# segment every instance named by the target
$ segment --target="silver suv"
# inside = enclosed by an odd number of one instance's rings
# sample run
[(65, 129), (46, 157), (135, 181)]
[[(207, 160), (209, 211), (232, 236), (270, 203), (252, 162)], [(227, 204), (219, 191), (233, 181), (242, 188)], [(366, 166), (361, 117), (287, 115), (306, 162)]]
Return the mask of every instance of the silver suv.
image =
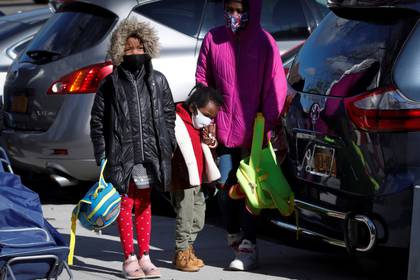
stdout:
[[(138, 0), (100, 0), (82, 1), (64, 1), (56, 12), (43, 27), (18, 60), (13, 63), (8, 73), (5, 86), (5, 120), (6, 130), (2, 133), (11, 158), (15, 166), (35, 172), (50, 174), (61, 185), (72, 184), (80, 180), (95, 180), (98, 171), (93, 155), (89, 134), (89, 118), (94, 95), (101, 79), (112, 71), (112, 66), (108, 61), (106, 55), (111, 33), (120, 21), (128, 17), (133, 17), (151, 22), (159, 33), (161, 44), (161, 56), (153, 62), (155, 68), (165, 74), (171, 87), (175, 101), (183, 101), (193, 85), (197, 56), (204, 34), (212, 27), (223, 23), (222, 0)], [(328, 11), (319, 0), (264, 0), (262, 20), (262, 24), (278, 41), (280, 49), (284, 51), (304, 40), (317, 25)]]

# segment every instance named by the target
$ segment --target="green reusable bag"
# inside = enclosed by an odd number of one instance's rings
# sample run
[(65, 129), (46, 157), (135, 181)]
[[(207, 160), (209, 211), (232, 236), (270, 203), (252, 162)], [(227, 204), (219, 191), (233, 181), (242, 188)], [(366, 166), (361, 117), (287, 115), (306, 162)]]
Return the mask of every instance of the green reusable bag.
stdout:
[(267, 147), (263, 148), (264, 130), (264, 118), (262, 113), (258, 113), (255, 120), (251, 152), (250, 156), (242, 160), (236, 174), (241, 188), (246, 196), (246, 203), (248, 210), (255, 214), (259, 214), (261, 209), (270, 209), (277, 208), (283, 216), (288, 216), (292, 214), (294, 210), (294, 195), (280, 168), (277, 164), (276, 156), (270, 141), (268, 143)]

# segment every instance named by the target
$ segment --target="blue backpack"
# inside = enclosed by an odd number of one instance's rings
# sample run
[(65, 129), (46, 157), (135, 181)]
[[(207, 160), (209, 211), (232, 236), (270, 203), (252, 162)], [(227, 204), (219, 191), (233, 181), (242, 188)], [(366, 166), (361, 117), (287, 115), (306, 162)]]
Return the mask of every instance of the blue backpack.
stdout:
[(73, 265), (73, 259), (75, 243), (76, 227), (77, 218), (83, 227), (89, 230), (99, 231), (104, 228), (112, 224), (118, 217), (120, 209), (121, 196), (113, 186), (111, 183), (107, 183), (104, 179), (103, 174), (107, 161), (103, 160), (101, 164), (101, 169), (99, 181), (95, 183), (95, 185), (91, 187), (84, 197), (79, 202), (72, 212), (70, 240), (70, 250), (68, 258), (68, 264)]

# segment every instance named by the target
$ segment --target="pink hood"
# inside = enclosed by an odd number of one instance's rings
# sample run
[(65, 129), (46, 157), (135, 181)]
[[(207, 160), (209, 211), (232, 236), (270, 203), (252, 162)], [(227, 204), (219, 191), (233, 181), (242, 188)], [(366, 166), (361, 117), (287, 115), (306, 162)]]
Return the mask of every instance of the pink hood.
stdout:
[[(249, 0), (249, 21), (245, 30), (241, 31), (237, 37), (224, 26), (214, 28), (208, 32), (203, 41), (198, 60), (196, 75), (196, 81), (205, 85), (214, 87), (221, 91), (224, 97), (225, 103), (219, 112), (216, 120), (218, 141), (228, 147), (241, 147), (246, 148), (250, 147), (251, 143), (254, 120), (257, 112), (262, 110), (266, 119), (267, 130), (273, 128), (279, 121), (280, 114), (283, 108), (287, 89), (285, 76), (279, 51), (275, 41), (269, 33), (261, 28), (260, 19), (262, 0)], [(223, 11), (220, 11), (220, 16), (223, 17)]]

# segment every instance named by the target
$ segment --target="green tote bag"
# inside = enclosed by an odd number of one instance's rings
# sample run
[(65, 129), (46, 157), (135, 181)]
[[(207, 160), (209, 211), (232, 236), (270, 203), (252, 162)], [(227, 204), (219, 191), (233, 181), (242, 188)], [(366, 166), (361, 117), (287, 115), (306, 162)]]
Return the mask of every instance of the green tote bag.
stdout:
[(272, 209), (277, 208), (283, 216), (288, 216), (292, 214), (294, 210), (294, 195), (279, 166), (278, 167), (276, 156), (270, 141), (267, 146), (263, 148), (264, 132), (264, 118), (262, 113), (258, 113), (255, 120), (252, 144), (250, 156), (242, 160), (236, 174), (241, 188), (246, 197), (246, 203), (247, 207), (252, 213), (257, 214), (263, 209)]

